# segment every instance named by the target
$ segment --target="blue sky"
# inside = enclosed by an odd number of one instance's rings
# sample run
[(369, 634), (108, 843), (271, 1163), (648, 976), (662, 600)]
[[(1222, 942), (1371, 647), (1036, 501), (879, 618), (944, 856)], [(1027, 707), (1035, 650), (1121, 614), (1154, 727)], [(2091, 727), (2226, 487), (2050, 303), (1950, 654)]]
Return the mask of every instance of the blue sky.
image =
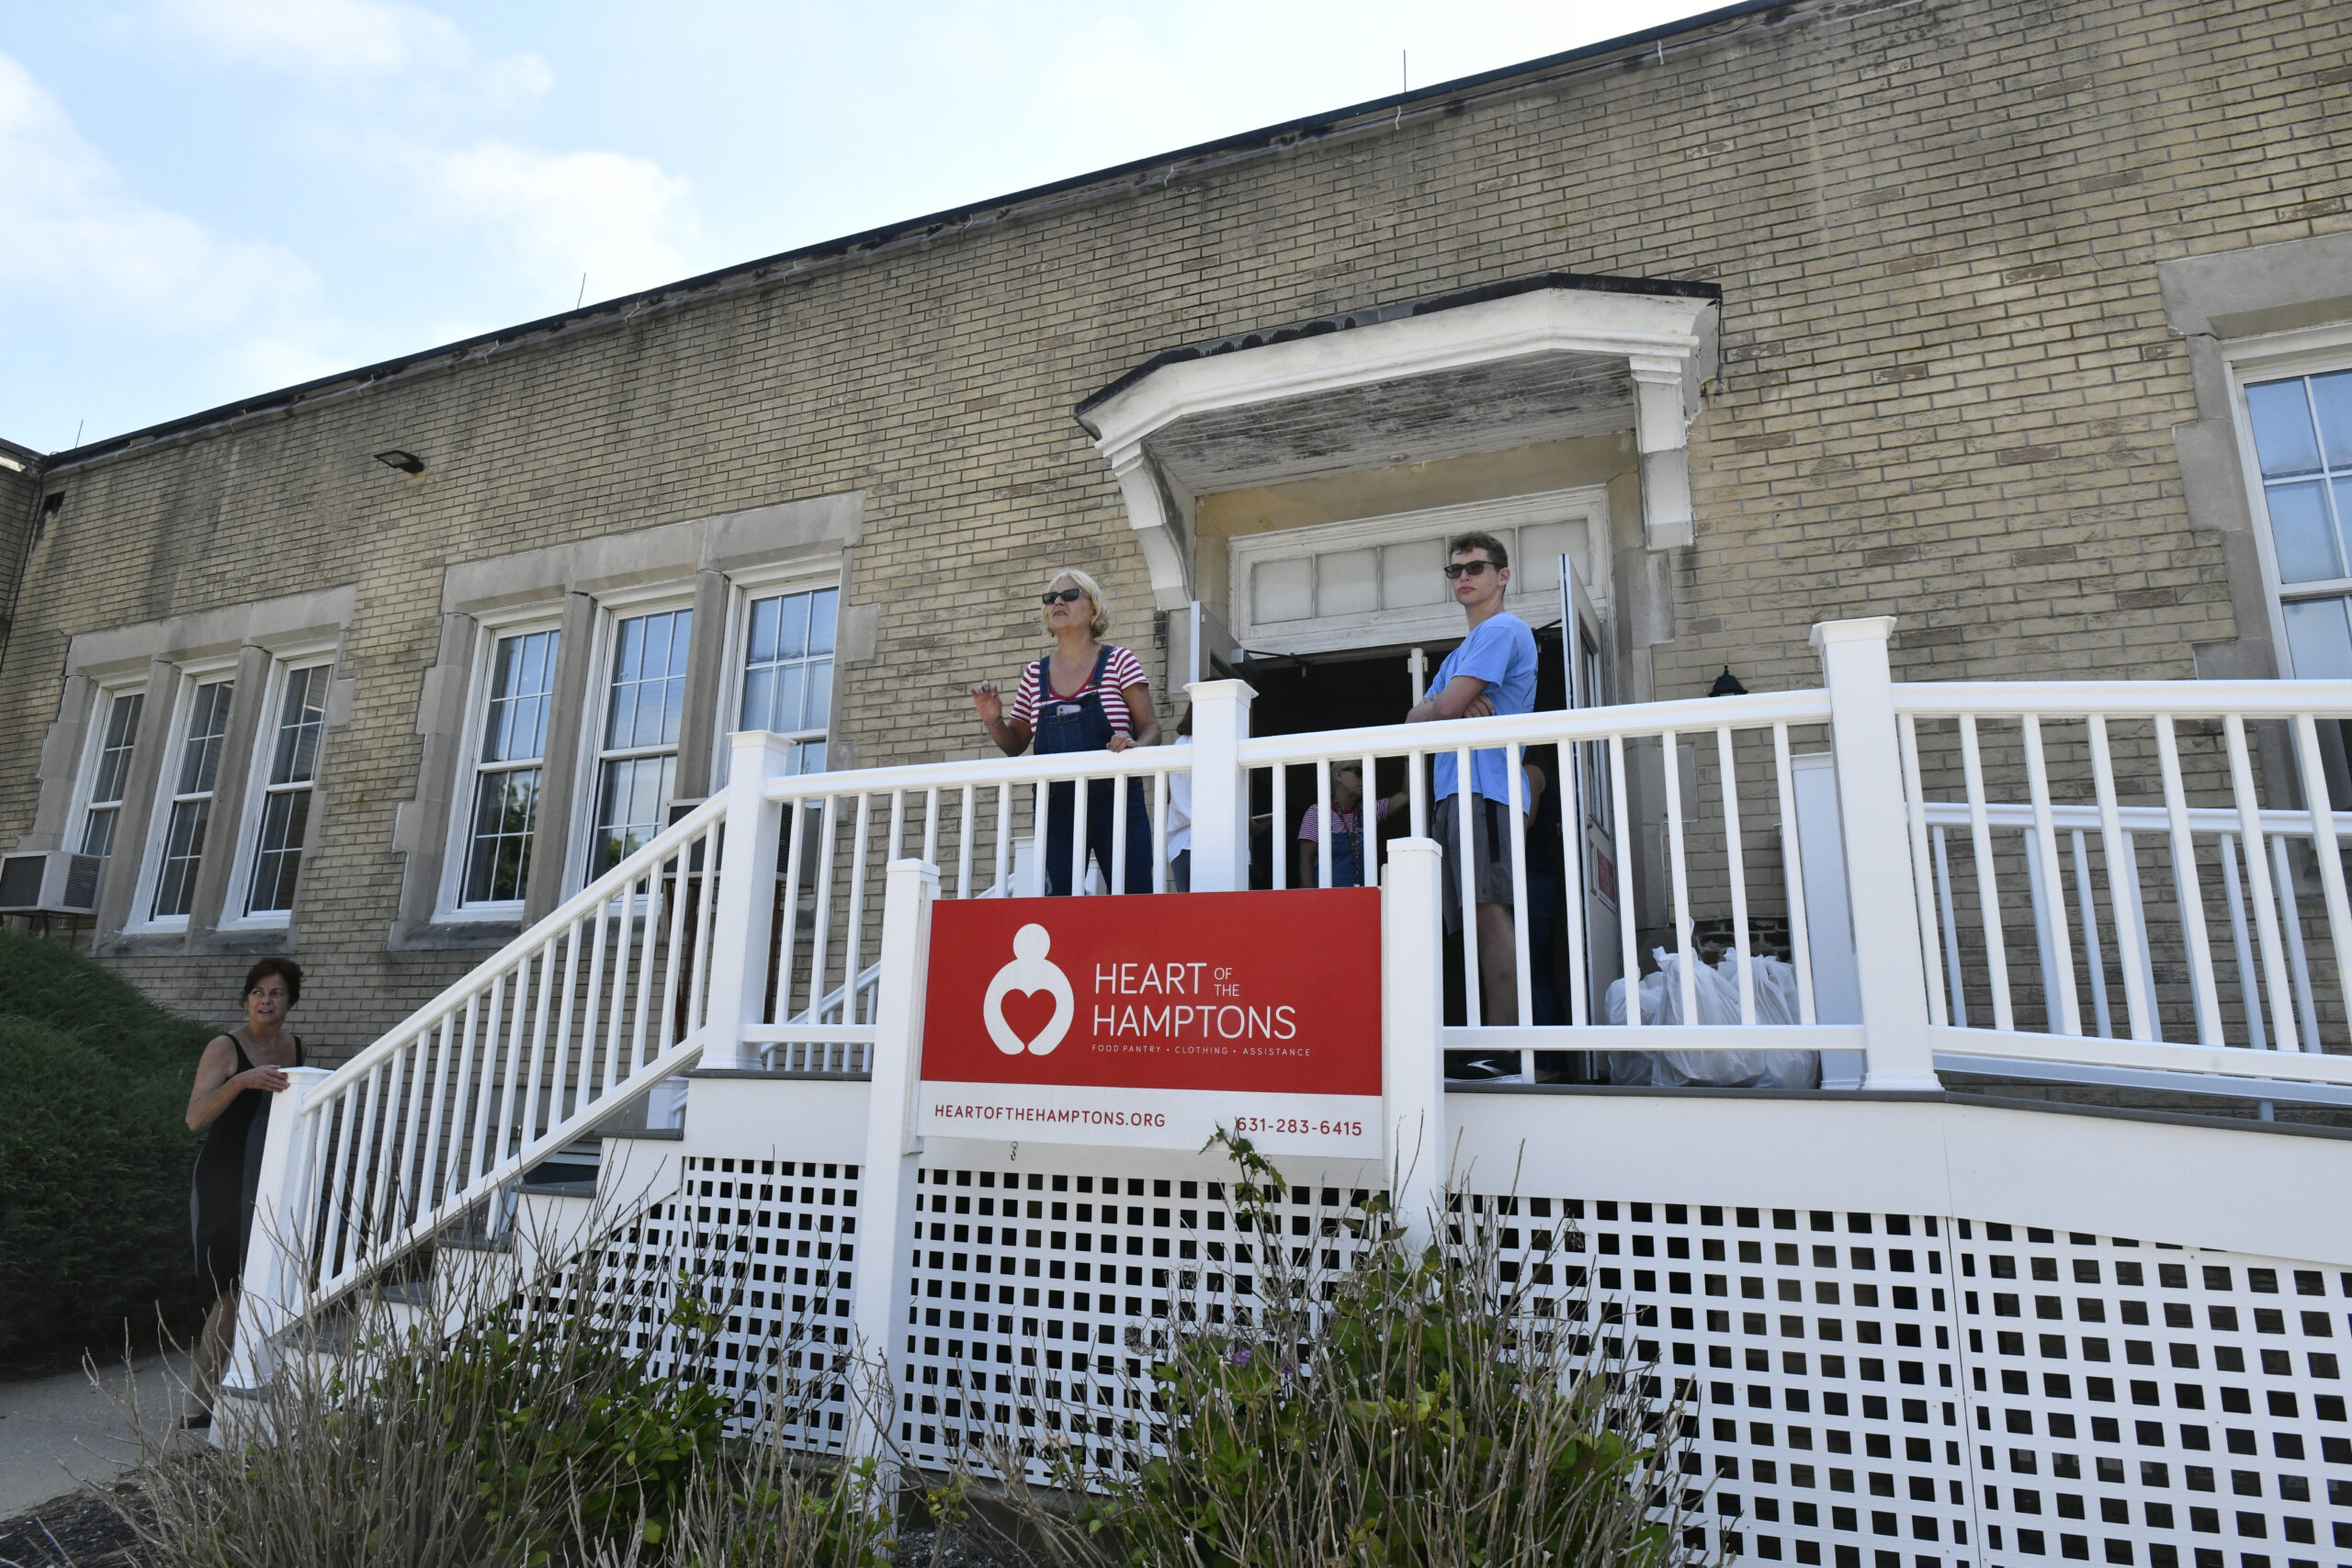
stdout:
[(571, 307), (584, 284), (591, 299), (1396, 90), (1402, 51), (1415, 86), (1485, 70), (1711, 9), (1687, 1), (1162, 0), (1153, 5), (942, 1), (898, 5), (532, 3), (433, 7), (388, 0), (0, 0), (0, 436), (50, 451), (340, 369)]

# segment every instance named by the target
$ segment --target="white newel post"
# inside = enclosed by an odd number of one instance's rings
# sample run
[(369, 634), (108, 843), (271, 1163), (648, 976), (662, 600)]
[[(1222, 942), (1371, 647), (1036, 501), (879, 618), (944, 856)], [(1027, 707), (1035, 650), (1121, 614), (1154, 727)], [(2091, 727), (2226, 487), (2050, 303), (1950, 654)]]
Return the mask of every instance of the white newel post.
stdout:
[[(897, 1286), (910, 1276), (899, 1248), (910, 1228), (921, 1142), (914, 1130), (925, 1004), (932, 908), (940, 890), (938, 867), (918, 859), (890, 861), (887, 875), (874, 1044), (871, 1056), (859, 1260), (854, 1298), (854, 1325), (861, 1351), (888, 1371), (895, 1347), (902, 1299)], [(885, 1425), (896, 1419), (894, 1410), (876, 1413)]]
[(1917, 908), (1913, 884), (1888, 649), (1894, 617), (1873, 617), (1816, 624), (1810, 641), (1820, 657), (1832, 709), (1833, 749), (1865, 1046), (1866, 1090), (1933, 1090), (1941, 1087), (1934, 1072)]
[(733, 734), (726, 795), (727, 807), (711, 931), (704, 939), (711, 943), (706, 1046), (699, 1065), (706, 1068), (757, 1068), (757, 1053), (743, 1042), (743, 1028), (763, 1021), (768, 949), (773, 936), (775, 893), (782, 808), (765, 799), (768, 781), (786, 774), (790, 742), (770, 732), (746, 731)]
[(1193, 831), (1190, 888), (1195, 892), (1241, 891), (1249, 887), (1249, 816), (1248, 778), (1240, 760), (1240, 744), (1249, 737), (1249, 715), (1254, 689), (1239, 679), (1189, 682), (1185, 688), (1192, 704)]
[(1416, 1250), (1431, 1241), (1430, 1218), (1446, 1179), (1449, 1153), (1444, 1111), (1442, 1038), (1443, 991), (1440, 891), (1443, 859), (1435, 840), (1408, 837), (1390, 843), (1382, 885), (1382, 1050), (1384, 1152), (1391, 1172), (1396, 1214)]
[[(304, 1292), (302, 1258), (310, 1237), (305, 1211), (310, 1167), (304, 1137), (311, 1125), (302, 1114), (309, 1096), (332, 1074), (323, 1068), (286, 1068), (290, 1086), (270, 1100), (254, 1211), (242, 1277), (242, 1297), (233, 1351), (221, 1378), (225, 1389), (258, 1389), (273, 1375), (276, 1337), (299, 1314)], [(215, 1442), (222, 1439), (221, 1425), (212, 1427)]]

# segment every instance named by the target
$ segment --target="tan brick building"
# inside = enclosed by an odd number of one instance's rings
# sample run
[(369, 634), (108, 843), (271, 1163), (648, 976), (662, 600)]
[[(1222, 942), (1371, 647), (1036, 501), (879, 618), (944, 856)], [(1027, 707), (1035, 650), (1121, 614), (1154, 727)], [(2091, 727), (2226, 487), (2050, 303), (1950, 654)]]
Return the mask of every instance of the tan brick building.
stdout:
[[(1088, 565), (1162, 691), (1218, 645), (1261, 651), (1267, 723), (1378, 716), (1451, 609), (1427, 593), (1432, 540), (1470, 523), (1511, 531), (1531, 622), (1559, 620), (1553, 562), (1576, 563), (1621, 700), (1702, 694), (1725, 664), (1752, 689), (1812, 682), (1814, 621), (1894, 614), (1901, 678), (2352, 674), (2351, 572), (2352, 449), (2352, 7), (2189, 0), (1852, 0), (1735, 6), (1693, 22), (761, 261), (53, 456), (0, 461), (0, 571), (19, 573), (0, 684), (0, 840), (60, 888), (79, 863), (90, 915), (48, 915), (175, 1008), (221, 1014), (250, 953), (292, 951), (314, 974), (304, 1032), (334, 1055), (352, 1051), (589, 876), (613, 844), (709, 789), (717, 739), (756, 708), (830, 768), (978, 754), (965, 684), (1035, 656), (1035, 592), (1050, 565)], [(791, 628), (833, 624), (830, 650)]]

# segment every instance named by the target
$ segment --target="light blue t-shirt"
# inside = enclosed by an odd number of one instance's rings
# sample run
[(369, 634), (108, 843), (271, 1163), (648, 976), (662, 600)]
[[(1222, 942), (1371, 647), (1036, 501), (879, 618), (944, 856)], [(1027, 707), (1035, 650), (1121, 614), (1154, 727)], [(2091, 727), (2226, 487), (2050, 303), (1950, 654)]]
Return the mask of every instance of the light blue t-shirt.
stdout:
[[(1528, 713), (1532, 710), (1537, 671), (1537, 649), (1532, 631), (1523, 619), (1505, 610), (1482, 622), (1441, 664), (1429, 689), (1432, 694), (1442, 691), (1455, 676), (1470, 676), (1485, 682), (1485, 694), (1498, 715)], [(1501, 750), (1482, 750), (1472, 752), (1472, 794), (1507, 803), (1509, 795), (1505, 754)], [(1435, 797), (1442, 800), (1457, 793), (1456, 753), (1449, 750), (1435, 757)]]

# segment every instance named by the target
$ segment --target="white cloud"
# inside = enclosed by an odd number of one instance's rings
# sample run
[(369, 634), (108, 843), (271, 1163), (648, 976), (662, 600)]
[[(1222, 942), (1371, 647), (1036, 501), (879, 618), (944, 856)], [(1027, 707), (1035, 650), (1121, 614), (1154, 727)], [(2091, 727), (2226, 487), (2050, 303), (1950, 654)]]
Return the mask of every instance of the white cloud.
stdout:
[(0, 53), (0, 186), (7, 195), (9, 239), (0, 249), (0, 291), (20, 300), (41, 299), (96, 319), (178, 336), (213, 338), (263, 318), (282, 320), (305, 309), (317, 296), (317, 279), (302, 259), (273, 244), (220, 239), (189, 216), (143, 200), (124, 189), (117, 173), (21, 63)]
[(527, 51), (483, 62), (464, 31), (444, 16), (398, 0), (157, 0), (164, 22), (209, 44), (223, 57), (290, 74), (317, 88), (342, 91), (388, 86), (404, 80), (426, 95), (414, 107), (435, 115), (469, 110), (511, 113), (535, 106), (553, 88), (553, 71), (540, 55)]
[(165, 18), (232, 56), (308, 75), (395, 74), (416, 69), (452, 68), (469, 63), (473, 52), (463, 32), (449, 20), (418, 7), (380, 0), (161, 0)]
[(408, 152), (401, 155), (426, 176), (425, 204), (445, 219), (489, 235), (495, 248), (532, 288), (554, 299), (575, 290), (583, 271), (592, 293), (605, 299), (686, 276), (700, 234), (689, 182), (648, 159), (606, 152), (551, 152), (493, 140), (455, 152)]

